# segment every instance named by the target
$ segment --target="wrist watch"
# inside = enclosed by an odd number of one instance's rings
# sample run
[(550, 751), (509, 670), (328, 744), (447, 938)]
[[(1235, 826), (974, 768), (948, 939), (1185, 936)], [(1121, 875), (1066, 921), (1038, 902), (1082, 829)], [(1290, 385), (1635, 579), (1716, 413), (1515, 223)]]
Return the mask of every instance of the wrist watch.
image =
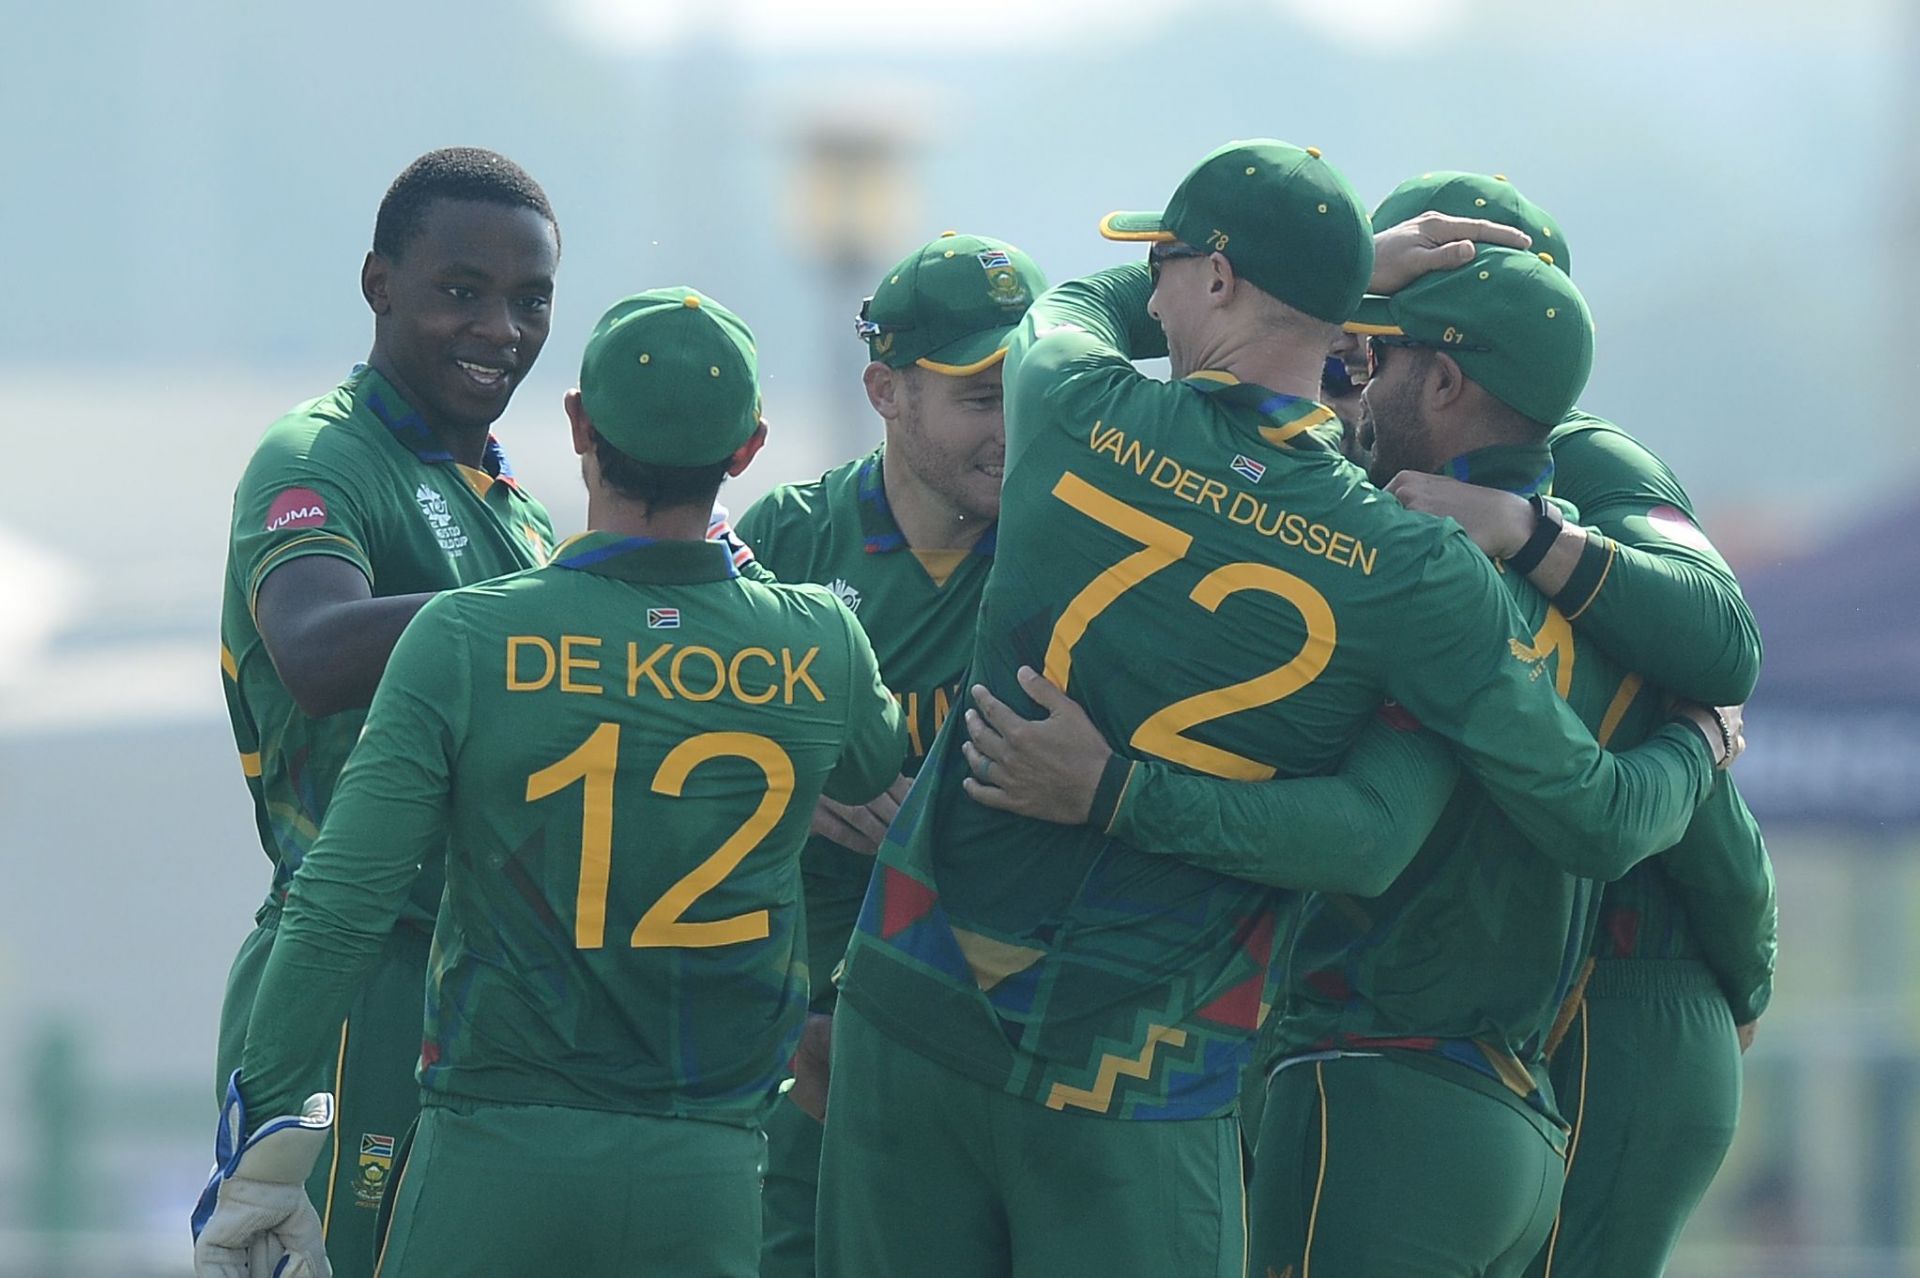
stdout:
[(1534, 529), (1527, 541), (1515, 552), (1507, 557), (1506, 562), (1510, 568), (1524, 576), (1531, 573), (1545, 557), (1564, 525), (1564, 517), (1559, 507), (1544, 496), (1536, 493), (1527, 499), (1535, 515)]

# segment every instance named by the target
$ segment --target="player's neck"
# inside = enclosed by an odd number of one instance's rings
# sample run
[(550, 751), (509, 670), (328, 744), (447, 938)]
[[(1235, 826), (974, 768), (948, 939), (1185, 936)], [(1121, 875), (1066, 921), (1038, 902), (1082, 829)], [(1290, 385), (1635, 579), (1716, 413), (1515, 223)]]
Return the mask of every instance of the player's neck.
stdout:
[(1252, 383), (1278, 393), (1309, 399), (1317, 398), (1326, 353), (1291, 342), (1280, 342), (1269, 339), (1240, 340), (1229, 339), (1222, 342), (1205, 367), (1226, 371), (1242, 382)]
[(589, 531), (658, 540), (700, 541), (705, 539), (712, 504), (705, 508), (688, 506), (648, 507), (602, 488), (597, 491), (590, 489), (588, 497), (587, 526)]
[(971, 550), (992, 522), (961, 511), (927, 484), (908, 467), (890, 458), (882, 468), (883, 486), (895, 522), (910, 550)]
[(438, 443), (457, 463), (479, 470), (484, 462), (486, 445), (491, 435), (491, 423), (470, 427), (448, 423), (420, 408), (420, 400), (376, 343), (366, 362), (391, 384), (410, 410), (418, 414)]

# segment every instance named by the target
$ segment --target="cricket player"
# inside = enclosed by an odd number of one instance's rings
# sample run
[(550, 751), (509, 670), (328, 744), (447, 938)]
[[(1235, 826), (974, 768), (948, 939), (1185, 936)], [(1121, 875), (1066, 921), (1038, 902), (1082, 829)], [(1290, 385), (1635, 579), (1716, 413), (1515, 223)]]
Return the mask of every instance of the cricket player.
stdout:
[[(857, 322), (872, 359), (862, 376), (869, 400), (886, 426), (883, 445), (811, 482), (775, 488), (742, 516), (737, 531), (780, 581), (826, 584), (856, 614), (874, 647), (884, 680), (902, 707), (909, 743), (902, 779), (870, 805), (850, 807), (822, 797), (802, 861), (813, 1019), (797, 1067), (823, 1052), (836, 995), (830, 976), (844, 954), (885, 829), (950, 710), (961, 702), (980, 598), (993, 557), (1005, 447), (1000, 366), (1013, 328), (1046, 282), (1028, 255), (1001, 239), (948, 233), (916, 249), (883, 276)], [(812, 1080), (804, 1070), (769, 1122), (762, 1278), (810, 1277), (814, 1272), (815, 1220), (822, 1123), (799, 1105)]]
[(312, 1123), (280, 1130), (251, 1116), (296, 1114), (340, 1015), (407, 902), (422, 863), (445, 846), (447, 898), (436, 929), (419, 1070), (424, 1107), (398, 1184), (381, 1272), (389, 1278), (448, 1273), (754, 1275), (759, 1257), (761, 1134), (806, 1009), (799, 858), (816, 798), (867, 803), (899, 775), (903, 723), (860, 626), (827, 588), (741, 579), (725, 546), (703, 540), (719, 483), (744, 469), (764, 441), (753, 338), (742, 321), (694, 290), (673, 287), (622, 300), (596, 326), (566, 406), (589, 495), (588, 532), (561, 545), (549, 565), (443, 595), (423, 608), (396, 649), (321, 835), (295, 875), (228, 1103), (231, 1132), (268, 1131), (217, 1173), (197, 1219), (202, 1273), (312, 1210), (293, 1184), (249, 1178), (248, 1156), (287, 1176), (305, 1171), (275, 1144), (313, 1143)]
[[(1599, 902), (1589, 970), (1552, 1063), (1556, 1095), (1577, 1134), (1557, 1228), (1531, 1273), (1566, 1278), (1652, 1278), (1661, 1273), (1687, 1219), (1700, 1202), (1731, 1145), (1742, 1091), (1738, 1059), (1770, 997), (1778, 925), (1773, 878), (1763, 839), (1729, 777), (1722, 778), (1679, 847), (1606, 886)], [(1575, 408), (1548, 436), (1555, 465), (1553, 491), (1578, 507), (1581, 519), (1564, 523), (1528, 578), (1560, 608), (1581, 638), (1670, 691), (1711, 701), (1744, 701), (1757, 677), (1761, 653), (1757, 628), (1729, 568), (1700, 529), (1684, 487), (1658, 457), (1614, 424)], [(1501, 176), (1435, 171), (1400, 184), (1374, 213), (1379, 227), (1426, 209), (1483, 216), (1525, 230), (1570, 272), (1570, 247), (1559, 224)], [(1459, 484), (1450, 478), (1409, 473), (1389, 485), (1412, 507), (1455, 517), (1489, 554), (1517, 554), (1537, 529), (1534, 510), (1508, 494)]]
[[(1279, 885), (1313, 884), (1287, 964), (1286, 1002), (1267, 1029), (1263, 1054), (1277, 1064), (1259, 1139), (1252, 1210), (1254, 1271), (1383, 1275), (1519, 1274), (1552, 1226), (1567, 1138), (1546, 1079), (1544, 1040), (1585, 949), (1594, 885), (1566, 872), (1566, 846), (1530, 847), (1475, 783), (1456, 784), (1448, 753), (1400, 715), (1365, 738), (1336, 778), (1239, 786), (1198, 777), (1146, 777), (1129, 813), (1089, 811), (1090, 819), (1140, 847)], [(1467, 475), (1472, 483), (1535, 496), (1554, 475), (1546, 438), (1584, 383), (1592, 352), (1585, 304), (1564, 273), (1525, 252), (1489, 247), (1471, 265), (1421, 280), (1388, 299), (1368, 298), (1356, 327), (1371, 329), (1381, 358), (1366, 392), (1376, 432), (1376, 479), (1406, 470)], [(1507, 578), (1538, 627), (1530, 651), (1603, 743), (1639, 741), (1664, 718), (1659, 695), (1586, 642), (1575, 645), (1563, 618), (1514, 573)], [(1077, 783), (1027, 776), (1070, 752), (1048, 724), (1036, 733), (983, 693), (972, 739), (1003, 788), (1019, 779), (1095, 797), (1094, 772), (1083, 766)], [(1037, 685), (1056, 717), (1087, 722), (1056, 690)], [(1400, 1204), (1393, 1229), (1379, 1227), (1381, 1198)]]
[[(1486, 559), (1454, 528), (1415, 516), (1369, 487), (1322, 430), (1334, 415), (1314, 401), (1330, 342), (1369, 284), (1397, 288), (1430, 233), (1460, 224), (1438, 218), (1389, 246), (1376, 273), (1371, 229), (1348, 183), (1314, 150), (1263, 140), (1221, 146), (1186, 177), (1163, 213), (1109, 215), (1105, 233), (1149, 245), (1149, 261), (1058, 286), (1033, 304), (1005, 357), (1008, 463), (995, 558), (976, 636), (973, 677), (1023, 714), (1032, 706), (1013, 678), (1021, 665), (1041, 670), (1129, 750), (1217, 776), (1253, 780), (1329, 769), (1387, 696), (1461, 744), (1472, 769), (1535, 839), (1581, 847), (1587, 871), (1614, 874), (1677, 837), (1712, 781), (1711, 719), (1662, 725), (1635, 757), (1605, 755), (1541, 676), (1529, 626)], [(1133, 849), (1096, 830), (1011, 817), (966, 797), (963, 733), (949, 720), (888, 833), (844, 966), (821, 1175), (820, 1268), (837, 1275), (1240, 1274), (1246, 1249), (1234, 1095), (1266, 1002), (1287, 899), (1268, 887)], [(1175, 381), (1146, 379), (1130, 360), (1169, 352)]]
[[(490, 429), (534, 364), (547, 338), (560, 243), (552, 208), (538, 184), (510, 160), (488, 151), (454, 147), (422, 156), (399, 175), (381, 202), (360, 285), (375, 322), (372, 352), (339, 386), (274, 422), (255, 451), (235, 493), (221, 620), (221, 660), (230, 719), (271, 875), (267, 896), (232, 966), (222, 1007), (217, 1055), (219, 1098), (238, 1063), (258, 983), (278, 932), (287, 887), (317, 835), (348, 752), (362, 731), (366, 708), (401, 631), (434, 593), (542, 563), (553, 545), (546, 509), (519, 485)], [(436, 850), (384, 944), (380, 962), (335, 1030), (324, 1086), (336, 1099), (335, 1141), (316, 1167), (311, 1187), (339, 1275), (370, 1274), (376, 1210), (392, 1170), (394, 1146), (417, 1114), (421, 1002), (430, 933), (442, 891)]]

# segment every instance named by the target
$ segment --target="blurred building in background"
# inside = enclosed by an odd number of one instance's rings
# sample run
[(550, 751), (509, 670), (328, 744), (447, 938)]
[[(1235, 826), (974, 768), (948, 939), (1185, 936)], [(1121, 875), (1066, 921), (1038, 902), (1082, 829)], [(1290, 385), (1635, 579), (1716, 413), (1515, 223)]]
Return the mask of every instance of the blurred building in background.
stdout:
[(214, 1027), (225, 969), (268, 883), (220, 702), (216, 625), (229, 498), (252, 441), (276, 415), (333, 384), (371, 341), (356, 274), (385, 184), (420, 151), (465, 142), (512, 154), (548, 187), (565, 242), (552, 340), (499, 431), (520, 473), (569, 532), (584, 512), (558, 406), (593, 320), (611, 300), (645, 286), (692, 282), (740, 311), (759, 333), (773, 444), (722, 497), (738, 510), (772, 483), (807, 477), (877, 440), (851, 319), (887, 264), (947, 228), (1009, 237), (1061, 279), (1123, 259), (1092, 227), (1108, 209), (1156, 207), (1199, 154), (1226, 138), (1271, 135), (1321, 146), (1371, 200), (1409, 174), (1442, 166), (1506, 172), (1566, 226), (1599, 327), (1599, 359), (1584, 405), (1619, 420), (1671, 461), (1748, 584), (1768, 645), (1741, 781), (1764, 820), (1782, 884), (1782, 967), (1777, 997), (1748, 1059), (1748, 1103), (1736, 1149), (1672, 1268), (1678, 1277), (1876, 1278), (1920, 1274), (1920, 943), (1920, 662), (1910, 530), (1919, 464), (1900, 318), (1920, 281), (1920, 7), (1905, 0), (1637, 0), (1581, 7), (1494, 0), (1240, 0), (860, 5), (739, 0), (294, 6), (119, 0), (68, 7), (7, 0), (0, 8), (0, 109), (10, 121), (0, 208), (10, 305), (0, 307), (0, 426), (15, 468), (0, 523), (0, 1276), (186, 1273), (185, 1213), (208, 1164)]

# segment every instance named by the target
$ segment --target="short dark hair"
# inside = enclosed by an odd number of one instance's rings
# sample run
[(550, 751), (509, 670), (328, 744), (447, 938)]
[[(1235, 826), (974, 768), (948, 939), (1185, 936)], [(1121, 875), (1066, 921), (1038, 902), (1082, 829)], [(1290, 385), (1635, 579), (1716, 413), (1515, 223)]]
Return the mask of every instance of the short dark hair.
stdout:
[(388, 189), (379, 206), (373, 237), (373, 252), (389, 258), (398, 258), (418, 234), (430, 207), (439, 200), (475, 201), (531, 209), (553, 226), (557, 248), (560, 231), (546, 194), (537, 182), (514, 162), (492, 151), (470, 147), (448, 147), (424, 154), (407, 166)]
[(595, 428), (591, 437), (601, 476), (605, 483), (622, 496), (639, 504), (649, 512), (659, 508), (698, 507), (711, 508), (731, 462), (731, 457), (699, 466), (669, 466), (641, 462), (621, 452)]

